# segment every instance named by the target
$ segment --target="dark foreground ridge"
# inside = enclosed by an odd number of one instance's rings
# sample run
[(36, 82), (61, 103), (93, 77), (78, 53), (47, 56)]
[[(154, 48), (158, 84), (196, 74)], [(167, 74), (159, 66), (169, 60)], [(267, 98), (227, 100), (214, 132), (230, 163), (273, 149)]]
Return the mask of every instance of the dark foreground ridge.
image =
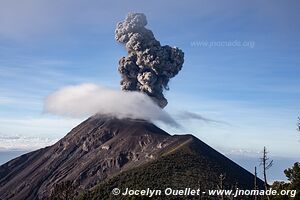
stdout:
[[(213, 149), (192, 135), (176, 135), (172, 136), (150, 123), (142, 120), (119, 119), (100, 116), (96, 116), (88, 119), (73, 129), (63, 138), (54, 145), (25, 154), (0, 166), (0, 199), (20, 200), (27, 199), (47, 199), (55, 187), (61, 183), (70, 182), (82, 199), (109, 199), (111, 195), (111, 190), (116, 187), (123, 188), (144, 189), (149, 188), (164, 189), (168, 187), (175, 188), (186, 188), (217, 189), (220, 174), (225, 174), (224, 187), (228, 189), (238, 186), (238, 188), (253, 189), (254, 176), (250, 173), (235, 163)], [(262, 186), (262, 181), (258, 180), (258, 185)], [(112, 198), (117, 200), (117, 195)]]

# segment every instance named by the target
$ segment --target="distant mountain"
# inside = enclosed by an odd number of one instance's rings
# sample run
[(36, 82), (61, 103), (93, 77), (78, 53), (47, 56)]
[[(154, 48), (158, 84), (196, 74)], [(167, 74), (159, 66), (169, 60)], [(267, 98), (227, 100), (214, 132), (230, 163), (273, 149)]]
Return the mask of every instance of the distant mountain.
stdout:
[[(225, 175), (224, 187), (229, 189), (235, 187), (253, 189), (254, 176), (192, 135), (176, 135), (172, 136), (151, 123), (141, 120), (119, 119), (101, 116), (95, 116), (88, 119), (73, 129), (63, 138), (54, 145), (32, 152), (23, 155), (0, 166), (0, 199), (20, 200), (27, 199), (47, 199), (57, 185), (66, 182), (70, 182), (77, 192), (81, 193), (81, 198), (88, 199), (110, 199), (111, 191), (114, 187), (125, 188), (164, 188), (168, 187), (177, 188), (183, 188), (188, 187), (206, 189), (217, 189), (220, 174)], [(261, 187), (263, 182), (258, 179), (258, 183)], [(116, 195), (111, 199), (117, 199)]]

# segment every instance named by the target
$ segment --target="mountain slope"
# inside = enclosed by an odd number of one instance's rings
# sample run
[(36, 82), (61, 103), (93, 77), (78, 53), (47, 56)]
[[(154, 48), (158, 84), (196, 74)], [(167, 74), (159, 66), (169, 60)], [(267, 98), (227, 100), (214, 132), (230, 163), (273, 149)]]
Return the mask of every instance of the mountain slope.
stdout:
[(73, 181), (76, 186), (83, 188), (89, 188), (102, 181), (114, 174), (127, 169), (155, 159), (166, 146), (176, 145), (178, 138), (173, 138), (167, 133), (148, 122), (127, 119), (123, 120), (98, 116), (90, 118), (76, 127), (62, 139), (52, 146), (41, 149), (21, 156), (5, 164), (0, 167), (0, 197), (6, 199), (34, 199), (38, 197), (43, 198), (48, 195), (50, 191), (56, 183), (68, 180)]
[[(119, 177), (121, 182), (124, 178), (121, 174), (132, 173), (137, 169), (136, 173), (141, 174), (134, 178), (141, 178), (145, 176), (140, 170), (149, 167), (149, 174), (154, 173), (150, 168), (154, 166), (162, 172), (168, 170), (163, 164), (173, 157), (177, 157), (170, 164), (176, 168), (185, 167), (185, 173), (189, 173), (194, 168), (199, 168), (201, 172), (199, 178), (206, 183), (213, 185), (220, 173), (226, 173), (226, 178), (230, 184), (238, 181), (242, 186), (251, 187), (253, 176), (248, 172), (234, 163), (199, 140), (191, 135), (181, 136), (172, 136), (150, 123), (140, 120), (118, 119), (100, 116), (95, 116), (88, 119), (73, 129), (63, 138), (54, 145), (23, 155), (0, 166), (0, 199), (43, 199), (47, 198), (56, 184), (67, 181), (71, 181), (76, 189), (86, 190), (92, 188), (100, 184), (107, 183), (110, 179)], [(177, 178), (176, 172), (172, 177)], [(191, 161), (185, 160), (190, 157)], [(185, 177), (184, 174), (180, 176)]]
[[(146, 190), (147, 188), (165, 190), (166, 188), (179, 189), (191, 188), (192, 189), (200, 189), (206, 193), (201, 193), (201, 196), (191, 196), (187, 197), (176, 196), (176, 199), (199, 199), (199, 197), (207, 199), (220, 199), (216, 196), (208, 196), (208, 190), (213, 189), (218, 189), (220, 186), (220, 174), (224, 176), (223, 184), (222, 185), (223, 189), (236, 189), (237, 186), (240, 189), (254, 189), (254, 176), (250, 173), (210, 147), (196, 138), (190, 135), (176, 137), (185, 138), (183, 143), (178, 146), (174, 149), (167, 152), (156, 160), (145, 164), (136, 168), (123, 172), (83, 194), (79, 199), (83, 199), (87, 200), (92, 199), (123, 199), (123, 196), (114, 196), (111, 191), (115, 188), (119, 188), (123, 193), (127, 188), (132, 189)], [(155, 196), (154, 199), (174, 199), (174, 196)], [(259, 179), (257, 179), (258, 188), (263, 188), (263, 182)], [(252, 199), (252, 197), (243, 196), (241, 199)]]

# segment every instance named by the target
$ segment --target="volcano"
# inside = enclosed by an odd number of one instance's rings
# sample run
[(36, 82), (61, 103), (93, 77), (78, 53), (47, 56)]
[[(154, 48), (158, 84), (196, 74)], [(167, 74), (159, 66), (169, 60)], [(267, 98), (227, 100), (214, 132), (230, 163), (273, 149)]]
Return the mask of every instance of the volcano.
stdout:
[[(226, 157), (204, 143), (192, 135), (171, 135), (151, 123), (143, 120), (121, 119), (104, 116), (92, 116), (74, 128), (63, 138), (53, 145), (20, 156), (0, 166), (0, 199), (20, 200), (27, 199), (48, 199), (56, 185), (67, 181), (71, 182), (77, 193), (82, 192), (89, 195), (84, 199), (104, 199), (109, 198), (111, 190), (115, 187), (153, 187), (157, 188), (174, 187), (200, 187), (204, 189), (218, 189), (220, 175), (224, 176), (224, 186), (229, 188), (235, 186), (242, 188), (253, 189), (254, 176), (250, 173)], [(258, 179), (258, 185), (262, 186), (263, 182)]]

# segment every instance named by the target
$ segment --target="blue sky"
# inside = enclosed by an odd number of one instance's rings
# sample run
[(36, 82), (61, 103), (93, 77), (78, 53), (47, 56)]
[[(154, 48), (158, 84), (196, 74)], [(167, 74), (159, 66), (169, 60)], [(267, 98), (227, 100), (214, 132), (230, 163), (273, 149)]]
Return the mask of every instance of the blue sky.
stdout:
[[(227, 123), (209, 123), (198, 121), (180, 121), (186, 128), (185, 132), (191, 132), (208, 144), (227, 155), (248, 155), (256, 158), (265, 145), (269, 150), (271, 155), (299, 161), (300, 143), (300, 136), (296, 129), (297, 118), (300, 114), (300, 81), (298, 77), (300, 73), (300, 13), (300, 4), (297, 0), (283, 1), (220, 1), (197, 0), (189, 1), (138, 1), (134, 0), (110, 1), (100, 1), (67, 0), (63, 1), (37, 0), (18, 1), (14, 0), (0, 0), (0, 141), (0, 149), (34, 149), (54, 141), (63, 136), (83, 119), (65, 118), (43, 113), (43, 102), (46, 96), (61, 87), (89, 82), (118, 89), (120, 79), (117, 69), (119, 57), (126, 55), (124, 48), (114, 40), (114, 31), (116, 23), (121, 20), (131, 11), (144, 12), (148, 19), (148, 26), (161, 43), (180, 47), (185, 53), (185, 64), (180, 74), (170, 81), (170, 91), (165, 92), (170, 104), (166, 109), (170, 114), (180, 111), (192, 111), (206, 117)], [(240, 46), (229, 46), (230, 42), (245, 44)], [(163, 127), (174, 133), (182, 133), (169, 127)]]

